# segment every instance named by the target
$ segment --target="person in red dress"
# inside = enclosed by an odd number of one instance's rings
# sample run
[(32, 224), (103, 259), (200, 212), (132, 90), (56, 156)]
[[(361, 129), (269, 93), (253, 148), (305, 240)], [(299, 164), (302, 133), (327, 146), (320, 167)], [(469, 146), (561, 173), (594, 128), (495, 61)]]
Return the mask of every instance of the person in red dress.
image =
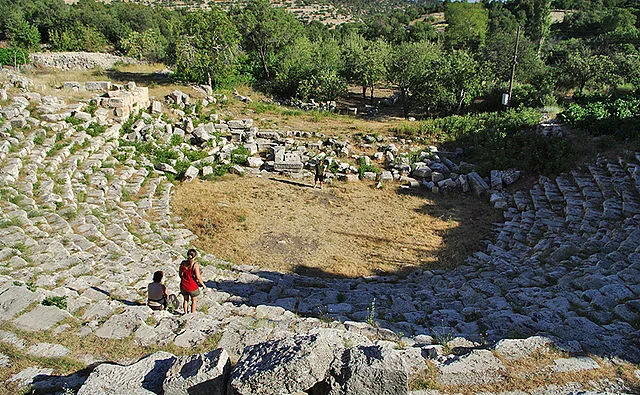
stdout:
[(181, 293), (184, 297), (183, 308), (184, 313), (187, 314), (187, 309), (190, 300), (190, 312), (194, 313), (196, 309), (196, 298), (200, 295), (199, 287), (204, 287), (204, 283), (201, 277), (198, 263), (194, 260), (198, 252), (194, 249), (189, 249), (187, 255), (187, 260), (182, 260), (179, 270), (179, 274), (181, 279), (180, 286)]

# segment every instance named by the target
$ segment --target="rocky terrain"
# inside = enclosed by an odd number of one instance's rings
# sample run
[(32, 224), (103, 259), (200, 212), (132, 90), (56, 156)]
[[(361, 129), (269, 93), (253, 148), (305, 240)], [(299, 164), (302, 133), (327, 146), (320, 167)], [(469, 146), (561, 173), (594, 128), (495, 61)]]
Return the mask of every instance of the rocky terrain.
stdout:
[[(248, 176), (266, 171), (306, 178), (314, 161), (328, 156), (352, 155), (349, 144), (306, 133), (257, 130), (250, 120), (199, 119), (191, 99), (179, 92), (154, 100), (143, 87), (105, 83), (65, 84), (66, 89), (93, 89), (100, 95), (91, 103), (66, 102), (63, 96), (41, 96), (26, 77), (3, 70), (1, 91), (0, 194), (0, 372), (5, 371), (7, 392), (30, 386), (39, 392), (118, 393), (176, 393), (281, 394), (306, 393), (315, 394), (404, 393), (431, 394), (450, 391), (496, 393), (632, 393), (638, 390), (640, 351), (640, 153), (628, 153), (617, 159), (600, 157), (584, 167), (551, 179), (542, 176), (531, 190), (509, 193), (501, 189), (516, 173), (496, 171), (487, 179), (433, 149), (420, 155), (417, 164), (408, 162), (402, 141), (362, 141), (381, 152), (370, 159), (384, 162), (387, 173), (365, 175), (383, 182), (402, 182), (413, 188), (429, 188), (435, 193), (477, 193), (504, 210), (504, 222), (495, 226), (495, 238), (462, 265), (450, 270), (419, 270), (406, 277), (393, 276), (341, 279), (321, 279), (236, 265), (205, 254), (201, 261), (207, 288), (194, 315), (152, 311), (144, 305), (146, 288), (154, 271), (164, 270), (169, 290), (178, 290), (177, 265), (195, 237), (170, 210), (172, 181), (182, 165), (185, 179), (213, 174), (222, 163)], [(338, 159), (338, 179), (356, 181), (358, 169)], [(232, 163), (241, 145), (251, 158), (244, 166)], [(204, 107), (224, 99), (203, 87)], [(63, 363), (89, 368), (70, 375), (60, 374)], [(159, 152), (174, 143), (179, 156), (161, 158)], [(205, 152), (196, 159), (184, 152)], [(152, 152), (145, 152), (142, 143), (152, 144)], [(519, 365), (536, 367), (523, 371)]]

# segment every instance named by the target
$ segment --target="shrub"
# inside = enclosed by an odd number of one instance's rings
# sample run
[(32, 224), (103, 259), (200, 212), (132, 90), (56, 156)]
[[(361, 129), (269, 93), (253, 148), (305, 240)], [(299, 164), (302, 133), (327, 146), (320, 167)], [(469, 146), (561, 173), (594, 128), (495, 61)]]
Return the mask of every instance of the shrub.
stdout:
[(96, 100), (90, 100), (86, 108), (86, 112), (87, 112), (93, 116), (94, 116), (96, 111), (97, 111), (98, 107)]
[(559, 116), (560, 119), (568, 123), (572, 126), (583, 129), (594, 135), (615, 135), (622, 138), (633, 137), (637, 137), (637, 131), (640, 126), (640, 97), (633, 95), (627, 95), (619, 98), (606, 97), (587, 99), (582, 103), (578, 102), (569, 104), (565, 110)]
[(65, 118), (65, 121), (75, 126), (79, 125), (83, 123), (83, 121), (71, 115)]
[(26, 50), (18, 48), (0, 48), (0, 65), (7, 66), (13, 66), (27, 64), (30, 62), (28, 53)]
[(169, 144), (172, 146), (176, 146), (182, 144), (180, 143), (184, 142), (184, 138), (181, 136), (177, 134), (175, 134), (171, 136)]
[(49, 306), (55, 306), (63, 310), (66, 310), (67, 306), (67, 297), (65, 296), (51, 296), (46, 298), (42, 301), (42, 305)]
[(363, 158), (360, 158), (359, 169), (358, 167), (359, 178), (362, 179), (364, 178), (364, 173), (367, 172), (373, 172), (377, 174), (381, 172), (380, 168), (379, 168), (372, 164), (366, 165), (365, 162), (365, 158), (361, 157)]
[(46, 137), (44, 133), (37, 133), (35, 137), (33, 139), (34, 144), (38, 145), (42, 145), (44, 143), (45, 137)]
[(106, 131), (106, 125), (100, 125), (94, 122), (95, 123), (91, 123), (88, 128), (87, 126), (86, 133), (88, 134), (92, 137), (96, 137)]
[(231, 159), (232, 163), (240, 165), (242, 165), (246, 164), (249, 156), (250, 156), (250, 152), (247, 148), (243, 146), (239, 146), (231, 152)]
[(486, 172), (492, 169), (503, 169), (511, 167), (549, 174), (566, 170), (574, 155), (573, 149), (565, 139), (553, 137), (545, 137), (535, 132), (536, 125), (540, 122), (541, 116), (535, 109), (523, 108), (497, 113), (473, 114), (462, 116), (453, 116), (416, 122), (406, 123), (392, 130), (398, 135), (424, 139), (425, 143), (439, 143), (449, 147), (454, 146), (463, 148), (470, 161), (477, 164), (480, 172)]

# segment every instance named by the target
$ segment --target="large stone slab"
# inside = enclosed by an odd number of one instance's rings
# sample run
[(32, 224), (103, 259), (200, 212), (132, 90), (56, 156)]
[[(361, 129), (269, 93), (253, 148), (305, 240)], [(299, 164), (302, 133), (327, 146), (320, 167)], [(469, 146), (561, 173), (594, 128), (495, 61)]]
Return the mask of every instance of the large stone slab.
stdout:
[(258, 344), (246, 347), (232, 374), (228, 394), (288, 394), (303, 393), (336, 395), (341, 394), (406, 394), (408, 390), (407, 368), (401, 354), (396, 350), (375, 345), (363, 336), (326, 329), (316, 329), (307, 334)]
[(28, 349), (28, 353), (34, 356), (39, 357), (54, 358), (58, 358), (63, 357), (69, 354), (70, 350), (67, 348), (59, 344), (43, 343), (37, 343), (32, 346)]
[(489, 190), (489, 186), (482, 178), (479, 174), (475, 172), (470, 172), (467, 176), (468, 181), (471, 188), (474, 193), (479, 196), (485, 193)]
[(206, 354), (180, 357), (175, 361), (167, 373), (163, 385), (164, 394), (181, 395), (225, 395), (226, 391), (226, 381), (230, 372), (230, 364), (229, 355), (222, 349), (217, 349)]
[(72, 317), (69, 313), (54, 306), (48, 306), (38, 305), (35, 309), (17, 318), (13, 321), (15, 326), (24, 330), (34, 332), (48, 330), (64, 319)]
[(328, 395), (389, 394), (403, 395), (408, 393), (408, 378), (407, 367), (404, 360), (399, 352), (395, 350), (381, 347), (377, 345), (370, 345), (345, 349), (340, 359), (334, 360), (331, 373), (331, 377), (328, 381), (332, 387)]
[(246, 347), (232, 374), (229, 389), (230, 395), (248, 395), (252, 394), (275, 395), (307, 391), (322, 382), (327, 378), (332, 361), (340, 355), (339, 351), (343, 346), (342, 338), (336, 333), (324, 331), (318, 331), (311, 334), (262, 343)]
[(102, 364), (96, 367), (79, 390), (78, 395), (108, 395), (118, 394), (147, 395), (161, 393), (164, 379), (167, 372), (176, 360), (175, 356), (169, 353), (160, 351), (146, 357), (131, 365), (125, 366), (110, 364)]
[(95, 332), (96, 336), (108, 339), (122, 339), (128, 336), (141, 325), (151, 313), (151, 310), (145, 306), (137, 306), (135, 307), (128, 307), (124, 313), (112, 316)]
[(25, 309), (30, 305), (37, 300), (36, 294), (30, 291), (26, 287), (16, 286), (12, 286), (0, 292), (0, 321), (10, 320)]
[(16, 383), (18, 386), (23, 387), (30, 385), (40, 377), (44, 376), (48, 376), (53, 373), (53, 369), (49, 368), (29, 367), (17, 373), (7, 380), (8, 383)]
[(437, 382), (443, 385), (478, 385), (494, 383), (503, 379), (505, 368), (501, 361), (488, 350), (474, 350), (469, 354), (439, 367), (437, 375)]
[(553, 341), (545, 337), (539, 336), (536, 336), (525, 339), (504, 339), (498, 342), (495, 347), (495, 351), (501, 356), (509, 360), (518, 360), (526, 357), (530, 355), (539, 348), (546, 347), (554, 343)]

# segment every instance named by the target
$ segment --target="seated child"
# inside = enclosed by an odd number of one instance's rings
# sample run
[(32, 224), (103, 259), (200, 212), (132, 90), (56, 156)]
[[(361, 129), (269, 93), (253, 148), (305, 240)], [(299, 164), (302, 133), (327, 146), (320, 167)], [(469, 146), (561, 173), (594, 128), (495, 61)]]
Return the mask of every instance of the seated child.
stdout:
[(168, 294), (165, 286), (161, 282), (163, 278), (164, 274), (162, 271), (156, 271), (153, 276), (153, 282), (148, 284), (148, 298), (147, 305), (153, 310), (162, 310), (166, 308), (167, 304)]

